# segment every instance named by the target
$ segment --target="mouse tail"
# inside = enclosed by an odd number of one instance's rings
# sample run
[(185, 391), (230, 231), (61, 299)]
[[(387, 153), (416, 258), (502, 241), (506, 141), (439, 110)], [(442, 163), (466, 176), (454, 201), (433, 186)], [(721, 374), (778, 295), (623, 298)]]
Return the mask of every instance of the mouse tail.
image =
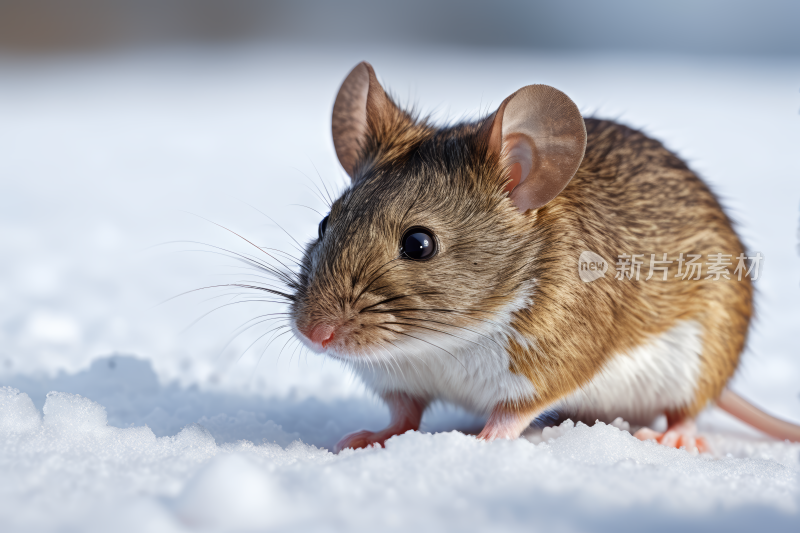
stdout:
[(785, 421), (772, 416), (759, 409), (729, 389), (725, 389), (716, 403), (720, 408), (742, 421), (779, 440), (789, 440), (795, 442), (800, 442), (800, 426)]

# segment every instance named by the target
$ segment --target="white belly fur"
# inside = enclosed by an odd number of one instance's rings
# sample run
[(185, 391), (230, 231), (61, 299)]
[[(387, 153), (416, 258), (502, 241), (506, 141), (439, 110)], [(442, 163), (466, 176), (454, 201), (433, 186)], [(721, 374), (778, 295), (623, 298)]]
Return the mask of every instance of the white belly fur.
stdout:
[(395, 342), (391, 360), (378, 364), (353, 366), (356, 371), (370, 388), (379, 393), (390, 391), (402, 391), (431, 400), (440, 400), (458, 405), (478, 414), (487, 414), (500, 402), (532, 398), (536, 396), (535, 388), (528, 379), (509, 370), (509, 357), (504, 346), (507, 341), (503, 335), (494, 335), (497, 345), (479, 336), (468, 336), (474, 344), (456, 342), (444, 336), (430, 335), (426, 338), (443, 349), (435, 349), (431, 345), (418, 341)]
[(700, 373), (702, 345), (702, 327), (697, 321), (682, 321), (665, 333), (628, 353), (615, 355), (596, 376), (583, 388), (558, 402), (553, 408), (560, 413), (589, 422), (596, 420), (611, 421), (620, 415), (627, 421), (639, 424), (647, 424), (667, 410), (677, 409), (693, 402)]
[(403, 337), (377, 351), (371, 363), (353, 365), (354, 369), (371, 389), (379, 393), (390, 391), (402, 391), (431, 400), (440, 400), (458, 405), (478, 414), (489, 414), (494, 406), (502, 402), (534, 398), (537, 391), (526, 377), (511, 372), (507, 347), (510, 338), (515, 338), (520, 345), (526, 342), (510, 325), (514, 311), (532, 306), (532, 299), (527, 295), (533, 293), (534, 279), (524, 293), (495, 315), (490, 322), (477, 322), (466, 329), (454, 330), (457, 336), (427, 332), (418, 338)]
[[(477, 413), (488, 414), (495, 405), (504, 401), (536, 398), (536, 390), (528, 379), (510, 371), (508, 353), (501, 347), (513, 333), (505, 327), (503, 332), (483, 331), (496, 340), (495, 344), (477, 335), (463, 335), (471, 344), (442, 335), (431, 335), (426, 338), (441, 349), (433, 348), (431, 344), (407, 339), (393, 344), (390, 351), (377, 352), (371, 363), (352, 366), (374, 392), (402, 391), (425, 398), (453, 403)], [(647, 424), (667, 410), (680, 408), (693, 401), (700, 371), (701, 327), (697, 321), (683, 321), (665, 333), (630, 352), (616, 354), (588, 384), (550, 407), (561, 414), (589, 422), (596, 420), (611, 421), (620, 416), (629, 422)]]

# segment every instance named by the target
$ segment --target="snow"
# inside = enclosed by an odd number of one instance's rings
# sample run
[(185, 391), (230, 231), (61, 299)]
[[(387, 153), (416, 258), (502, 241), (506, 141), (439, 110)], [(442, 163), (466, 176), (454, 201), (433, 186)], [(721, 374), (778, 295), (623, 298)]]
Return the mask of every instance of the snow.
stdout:
[[(569, 421), (543, 431), (533, 430), (520, 440), (486, 443), (457, 431), (430, 433), (413, 432), (388, 440), (385, 449), (347, 450), (337, 455), (307, 442), (336, 436), (300, 430), (299, 439), (273, 423), (264, 424), (274, 433), (259, 440), (235, 440), (228, 427), (190, 423), (174, 435), (158, 436), (147, 426), (118, 421), (121, 427), (110, 426), (104, 406), (78, 394), (48, 392), (41, 415), (28, 395), (8, 386), (0, 389), (0, 429), (3, 447), (0, 457), (0, 515), (11, 530), (87, 529), (144, 531), (154, 527), (167, 531), (202, 529), (243, 531), (341, 528), (356, 531), (419, 528), (427, 530), (525, 530), (535, 525), (544, 529), (601, 529), (647, 517), (662, 525), (708, 524), (710, 518), (737, 529), (743, 516), (749, 524), (765, 519), (777, 530), (797, 523), (800, 445), (725, 436), (712, 441), (716, 456), (698, 456), (635, 439), (626, 431), (600, 423), (591, 427)], [(151, 388), (153, 376), (145, 371), (146, 363), (125, 358), (100, 359), (82, 382), (87, 387), (102, 383), (100, 367), (116, 361), (114, 385), (128, 384), (124, 392), (99, 392), (100, 397), (125, 396), (133, 406), (154, 395), (169, 406), (169, 391)], [(286, 423), (313, 410), (312, 406), (283, 399), (259, 399), (262, 408), (277, 410)], [(241, 410), (227, 422), (255, 436), (265, 432), (252, 429), (253, 413)], [(211, 412), (219, 396), (195, 391), (190, 409)], [(328, 415), (335, 421), (350, 421), (360, 414), (341, 409)], [(182, 412), (183, 404), (175, 402), (172, 408)]]
[(342, 434), (362, 428), (378, 429), (388, 421), (388, 411), (335, 362), (302, 352), (284, 336), (267, 347), (268, 337), (246, 350), (267, 328), (264, 324), (235, 337), (236, 328), (256, 316), (281, 310), (275, 305), (254, 302), (227, 306), (186, 327), (231, 297), (218, 292), (191, 294), (159, 304), (181, 292), (248, 277), (232, 261), (188, 240), (246, 252), (248, 245), (207, 220), (229, 227), (260, 244), (291, 250), (292, 242), (262, 211), (302, 242), (313, 235), (320, 215), (293, 203), (324, 211), (313, 184), (336, 189), (344, 182), (329, 139), (329, 110), (340, 80), (357, 61), (367, 58), (402, 101), (416, 101), (440, 118), (469, 116), (492, 107), (523, 84), (546, 82), (570, 93), (584, 112), (618, 117), (655, 135), (683, 156), (721, 193), (751, 249), (766, 257), (758, 289), (759, 318), (733, 389), (775, 414), (800, 423), (800, 367), (795, 336), (800, 318), (798, 237), (800, 66), (796, 59), (538, 54), (510, 50), (386, 49), (287, 50), (278, 46), (20, 61), (0, 56), (0, 387), (0, 527), (1, 531), (506, 530), (602, 531), (609, 530), (797, 530), (800, 519), (800, 445), (772, 441), (712, 408), (698, 422), (714, 453), (698, 456), (632, 439), (624, 423), (532, 428), (519, 441), (479, 442), (472, 436), (484, 421), (453, 407), (438, 405), (424, 417), (422, 431), (392, 438), (385, 448), (328, 453)]

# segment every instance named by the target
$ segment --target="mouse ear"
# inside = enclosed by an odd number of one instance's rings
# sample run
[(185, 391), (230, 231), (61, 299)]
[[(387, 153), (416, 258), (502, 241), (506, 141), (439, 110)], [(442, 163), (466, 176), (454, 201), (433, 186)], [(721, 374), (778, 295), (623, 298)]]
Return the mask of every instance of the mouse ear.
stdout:
[(332, 118), (332, 135), (337, 157), (347, 173), (353, 179), (355, 167), (364, 149), (367, 136), (371, 129), (375, 127), (393, 104), (378, 81), (371, 65), (366, 62), (360, 62), (346, 77), (338, 93), (334, 104)]
[(509, 181), (505, 187), (512, 201), (522, 212), (544, 206), (559, 194), (576, 173), (582, 161), (586, 145), (586, 131), (584, 121), (575, 103), (561, 91), (546, 85), (529, 85), (516, 92), (503, 101), (495, 114), (487, 118), (483, 128), (488, 138), (489, 152), (499, 156)]

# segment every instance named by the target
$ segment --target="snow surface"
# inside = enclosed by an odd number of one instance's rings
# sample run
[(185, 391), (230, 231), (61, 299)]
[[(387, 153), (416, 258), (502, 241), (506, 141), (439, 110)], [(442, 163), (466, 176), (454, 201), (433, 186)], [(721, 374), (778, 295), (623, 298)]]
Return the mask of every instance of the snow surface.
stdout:
[[(385, 449), (347, 450), (336, 456), (323, 448), (360, 423), (377, 426), (387, 421), (380, 409), (366, 409), (355, 401), (327, 404), (306, 400), (252, 398), (160, 385), (147, 362), (127, 357), (97, 359), (88, 371), (39, 384), (37, 398), (50, 386), (85, 391), (112, 408), (112, 426), (104, 406), (81, 395), (65, 392), (48, 392), (41, 413), (29, 395), (11, 387), (0, 388), (0, 514), (6, 530), (181, 531), (196, 529), (225, 530), (364, 530), (384, 529), (465, 530), (638, 530), (643, 520), (657, 528), (719, 527), (746, 531), (765, 521), (775, 530), (792, 530), (798, 519), (798, 482), (800, 445), (709, 434), (714, 454), (699, 456), (634, 439), (628, 432), (600, 423), (590, 427), (568, 421), (556, 428), (533, 430), (517, 441), (481, 442), (458, 431), (431, 433), (412, 432), (389, 440)], [(35, 391), (36, 383), (21, 380)]]
[(471, 436), (484, 421), (454, 408), (438, 405), (423, 419), (423, 431), (391, 439), (385, 448), (330, 454), (327, 450), (346, 432), (385, 425), (388, 412), (335, 362), (301, 352), (286, 336), (267, 346), (266, 323), (236, 336), (237, 328), (253, 317), (281, 309), (261, 302), (228, 305), (191, 324), (236, 295), (201, 291), (159, 304), (182, 292), (248, 277), (234, 262), (193, 241), (247, 253), (247, 244), (208, 221), (224, 225), (262, 245), (292, 250), (292, 242), (273, 220), (302, 242), (314, 234), (324, 203), (312, 192), (316, 185), (336, 189), (344, 182), (329, 139), (330, 106), (342, 77), (365, 57), (400, 99), (449, 119), (485, 112), (522, 85), (543, 81), (566, 91), (586, 113), (617, 117), (664, 140), (706, 178), (723, 197), (750, 248), (765, 255), (764, 271), (757, 285), (760, 317), (733, 388), (777, 415), (800, 423), (800, 359), (796, 340), (800, 315), (800, 258), (797, 253), (800, 177), (800, 60), (542, 54), (506, 50), (390, 49), (287, 50), (276, 45), (269, 48), (197, 50), (42, 60), (0, 59), (0, 387), (0, 527), (1, 531), (370, 530), (378, 529), (491, 530), (797, 530), (800, 525), (800, 445), (770, 441), (712, 408), (699, 421), (714, 451), (702, 457), (637, 441), (617, 427), (604, 425), (532, 429), (519, 441), (478, 442)]

